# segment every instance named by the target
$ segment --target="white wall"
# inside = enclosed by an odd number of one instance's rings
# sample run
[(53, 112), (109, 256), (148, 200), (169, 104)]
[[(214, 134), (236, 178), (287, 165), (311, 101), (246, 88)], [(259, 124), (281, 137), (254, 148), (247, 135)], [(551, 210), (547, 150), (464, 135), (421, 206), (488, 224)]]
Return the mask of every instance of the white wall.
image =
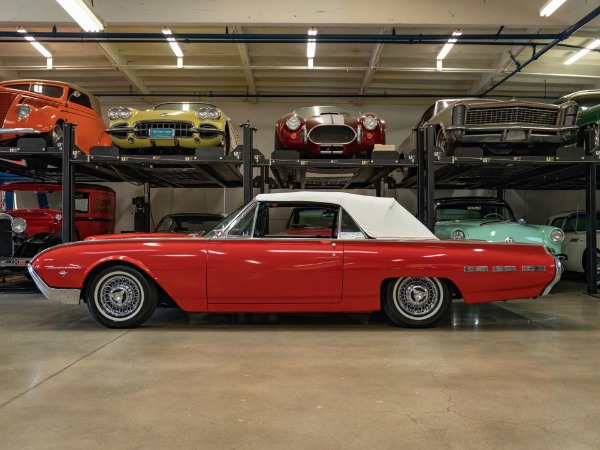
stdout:
[[(299, 99), (295, 101), (282, 100), (249, 102), (204, 98), (195, 101), (205, 101), (220, 107), (231, 119), (235, 126), (249, 121), (257, 130), (254, 136), (254, 147), (259, 149), (267, 158), (273, 150), (275, 121), (278, 117), (299, 107), (320, 104), (352, 104), (338, 99), (327, 100), (321, 99)], [(174, 188), (157, 188), (150, 191), (153, 224), (157, 224), (161, 217), (168, 213), (189, 211), (194, 212), (229, 213), (243, 203), (243, 193), (241, 188), (180, 189)], [(506, 190), (505, 197), (519, 218), (523, 218), (529, 223), (545, 223), (549, 215), (561, 211), (585, 208), (585, 191), (522, 191)], [(409, 134), (423, 112), (431, 102), (427, 100), (421, 101), (417, 99), (380, 99), (374, 102), (357, 105), (360, 110), (375, 112), (385, 119), (387, 124), (387, 143), (398, 146)], [(133, 214), (135, 209), (131, 198), (144, 195), (144, 187), (129, 183), (108, 183), (117, 193), (117, 232), (133, 230)], [(129, 106), (141, 109), (147, 109), (158, 103), (168, 101), (182, 101), (181, 97), (177, 99), (154, 98), (146, 102), (138, 98), (100, 98), (104, 111), (113, 106)], [(410, 211), (415, 213), (417, 206), (416, 190), (399, 189), (397, 190), (384, 190), (384, 195), (394, 197)], [(436, 192), (436, 197), (470, 195), (495, 195), (494, 191), (481, 190), (469, 191), (453, 191), (441, 190)], [(355, 192), (371, 195), (376, 195), (372, 189)], [(242, 136), (240, 128), (239, 139), (241, 144)]]

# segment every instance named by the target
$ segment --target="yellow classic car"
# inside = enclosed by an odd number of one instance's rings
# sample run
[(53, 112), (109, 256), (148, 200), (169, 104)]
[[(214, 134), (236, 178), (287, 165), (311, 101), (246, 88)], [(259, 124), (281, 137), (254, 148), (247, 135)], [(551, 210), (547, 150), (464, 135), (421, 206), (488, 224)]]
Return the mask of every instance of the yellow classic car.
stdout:
[(233, 151), (237, 145), (236, 135), (229, 118), (218, 108), (211, 104), (196, 102), (172, 102), (159, 104), (152, 109), (146, 110), (139, 110), (127, 107), (116, 107), (109, 109), (108, 114), (110, 124), (107, 130), (112, 139), (114, 145), (122, 149), (131, 150), (142, 153), (179, 154), (194, 154), (195, 149), (199, 147), (223, 147), (226, 153)]

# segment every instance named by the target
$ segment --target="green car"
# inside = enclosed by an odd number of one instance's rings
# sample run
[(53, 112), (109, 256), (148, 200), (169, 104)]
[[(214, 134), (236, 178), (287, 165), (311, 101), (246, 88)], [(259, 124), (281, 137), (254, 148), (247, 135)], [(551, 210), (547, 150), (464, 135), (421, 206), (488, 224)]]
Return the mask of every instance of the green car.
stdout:
[[(576, 145), (585, 149), (587, 154), (589, 154), (600, 146), (600, 90), (585, 90), (576, 92), (563, 96), (553, 103), (560, 104), (569, 101), (574, 101), (579, 105), (579, 109), (576, 124), (579, 128), (578, 133), (568, 140), (564, 145)], [(584, 141), (585, 132), (586, 128), (591, 125), (596, 125), (593, 135), (592, 144), (590, 148)]]
[(435, 201), (435, 215), (436, 221), (434, 234), (439, 238), (452, 239), (482, 240), (490, 242), (526, 243), (544, 245), (552, 254), (561, 255), (561, 244), (564, 238), (564, 232), (559, 228), (543, 225), (529, 225), (522, 220), (517, 220), (509, 204), (503, 200), (489, 197), (454, 197), (450, 198), (440, 198)]

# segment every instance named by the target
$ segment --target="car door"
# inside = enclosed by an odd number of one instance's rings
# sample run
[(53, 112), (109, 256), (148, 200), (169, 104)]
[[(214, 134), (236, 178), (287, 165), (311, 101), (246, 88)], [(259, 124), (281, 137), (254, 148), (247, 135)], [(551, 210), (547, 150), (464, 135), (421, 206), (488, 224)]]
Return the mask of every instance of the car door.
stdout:
[[(227, 237), (211, 239), (208, 249), (207, 274), (207, 295), (210, 311), (211, 305), (234, 304), (304, 304), (337, 303), (341, 302), (343, 253), (343, 243), (334, 237), (337, 220), (337, 207), (325, 207), (326, 217), (309, 227), (291, 223), (289, 215), (299, 211), (302, 206), (297, 204), (291, 205), (260, 203), (239, 220), (237, 225), (230, 229)], [(309, 212), (314, 215), (314, 209)]]

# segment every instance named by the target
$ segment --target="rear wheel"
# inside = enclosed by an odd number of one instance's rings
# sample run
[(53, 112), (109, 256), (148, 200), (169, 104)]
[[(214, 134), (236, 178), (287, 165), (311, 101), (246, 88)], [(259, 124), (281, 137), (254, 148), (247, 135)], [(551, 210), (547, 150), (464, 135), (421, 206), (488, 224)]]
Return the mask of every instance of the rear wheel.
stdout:
[(430, 327), (436, 324), (448, 311), (451, 305), (451, 296), (447, 284), (436, 278), (409, 277), (395, 280), (389, 284), (386, 295), (383, 301), (383, 309), (390, 319), (398, 326), (416, 328)]
[(93, 317), (101, 324), (109, 328), (133, 328), (141, 326), (151, 317), (157, 306), (158, 296), (156, 286), (151, 282), (138, 270), (128, 266), (116, 265), (102, 270), (94, 276), (87, 288), (86, 297), (88, 308)]

